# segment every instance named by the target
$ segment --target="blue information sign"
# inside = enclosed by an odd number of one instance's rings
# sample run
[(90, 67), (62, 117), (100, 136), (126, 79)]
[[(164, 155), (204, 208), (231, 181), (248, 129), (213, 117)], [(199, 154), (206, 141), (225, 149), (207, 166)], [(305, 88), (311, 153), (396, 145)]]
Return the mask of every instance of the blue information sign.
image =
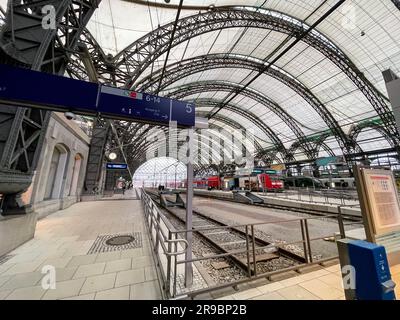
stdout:
[(106, 166), (107, 169), (116, 170), (126, 170), (128, 167), (126, 163), (107, 163)]
[(152, 95), (145, 93), (141, 93), (112, 87), (102, 86), (98, 107), (98, 111), (104, 115), (108, 115), (112, 117), (116, 115), (135, 120), (139, 120), (149, 122), (163, 123), (167, 124), (171, 121), (175, 121), (182, 126), (194, 126), (195, 118), (194, 106), (190, 103), (178, 101), (167, 98)]
[(99, 114), (103, 116), (116, 119), (127, 120), (166, 125), (171, 121), (176, 121), (178, 126), (185, 127), (193, 127), (195, 123), (195, 106), (189, 103), (151, 95), (83, 81), (14, 67), (0, 64), (0, 102), (13, 105), (62, 111), (66, 111), (95, 116)]
[(65, 111), (72, 110), (78, 113), (87, 112), (92, 113), (96, 111), (98, 89), (99, 85), (94, 83), (87, 82), (25, 69), (0, 64), (0, 99), (6, 103), (13, 103), (22, 106), (47, 108), (58, 111)]

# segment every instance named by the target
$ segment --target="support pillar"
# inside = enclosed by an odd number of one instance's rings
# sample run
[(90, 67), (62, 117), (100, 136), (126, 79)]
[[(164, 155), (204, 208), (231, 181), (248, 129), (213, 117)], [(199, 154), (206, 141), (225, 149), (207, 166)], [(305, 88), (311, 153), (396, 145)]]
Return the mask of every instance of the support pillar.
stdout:
[[(186, 202), (186, 230), (192, 230), (193, 226), (192, 222), (193, 212), (192, 204), (193, 200), (193, 145), (193, 130), (192, 128), (188, 130), (187, 145), (188, 148), (187, 153), (187, 179)], [(191, 262), (185, 264), (185, 286), (187, 287), (192, 285), (193, 281), (193, 267)], [(185, 257), (186, 260), (192, 260), (192, 249), (193, 235), (191, 231), (186, 234), (186, 239), (188, 243), (188, 246)]]

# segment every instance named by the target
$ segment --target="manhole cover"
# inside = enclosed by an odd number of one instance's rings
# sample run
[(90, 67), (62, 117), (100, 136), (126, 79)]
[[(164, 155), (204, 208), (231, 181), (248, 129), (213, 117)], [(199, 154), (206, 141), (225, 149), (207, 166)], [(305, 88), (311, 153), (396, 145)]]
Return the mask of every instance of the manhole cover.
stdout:
[(116, 246), (126, 245), (134, 241), (136, 239), (132, 236), (128, 235), (124, 235), (122, 236), (116, 236), (109, 239), (105, 242), (107, 245)]
[(142, 247), (142, 237), (140, 232), (132, 232), (134, 233), (116, 234), (102, 235), (97, 237), (92, 246), (89, 250), (87, 254), (99, 253), (116, 251), (139, 248)]

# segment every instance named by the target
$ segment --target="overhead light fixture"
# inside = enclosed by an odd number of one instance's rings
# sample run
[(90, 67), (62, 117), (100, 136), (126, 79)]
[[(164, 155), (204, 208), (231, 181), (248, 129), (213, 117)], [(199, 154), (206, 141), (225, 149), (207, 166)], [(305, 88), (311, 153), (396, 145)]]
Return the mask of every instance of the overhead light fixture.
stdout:
[(108, 156), (109, 159), (111, 160), (115, 160), (117, 158), (117, 154), (115, 152), (111, 152)]

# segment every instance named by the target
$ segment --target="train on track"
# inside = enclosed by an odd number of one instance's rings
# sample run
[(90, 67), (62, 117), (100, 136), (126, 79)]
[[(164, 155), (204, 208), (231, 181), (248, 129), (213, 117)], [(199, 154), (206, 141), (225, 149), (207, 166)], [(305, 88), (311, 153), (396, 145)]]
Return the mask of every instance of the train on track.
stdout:
[(305, 176), (287, 177), (275, 174), (270, 174), (262, 173), (260, 174), (256, 174), (241, 176), (226, 176), (222, 177), (216, 176), (211, 176), (206, 178), (194, 180), (194, 188), (213, 190), (250, 190), (256, 192), (279, 192), (285, 189), (302, 188), (319, 190), (324, 189), (351, 190), (356, 190), (355, 179), (348, 177), (343, 178), (337, 177), (317, 179), (317, 178)]
[(199, 189), (218, 190), (249, 190), (257, 192), (271, 191), (278, 192), (284, 190), (284, 183), (281, 177), (271, 171), (270, 173), (253, 173), (249, 175), (245, 175), (225, 176), (221, 177), (217, 176), (211, 176), (206, 178), (200, 179), (195, 179), (193, 183), (194, 187)]
[(285, 189), (296, 188), (321, 189), (327, 189), (348, 190), (355, 190), (356, 188), (355, 179), (350, 177), (340, 178), (341, 177), (325, 178), (318, 178), (303, 176), (299, 176), (295, 177), (287, 177), (283, 178), (285, 185)]
[[(319, 178), (304, 175), (298, 176), (287, 176), (278, 171), (270, 169), (260, 169), (256, 168), (250, 173), (243, 174), (234, 171), (226, 173), (222, 176), (215, 175), (202, 178), (195, 178), (193, 182), (193, 187), (198, 189), (217, 190), (229, 191), (238, 190), (250, 190), (254, 192), (281, 192), (290, 189), (310, 189), (319, 190), (324, 189), (347, 190), (356, 190), (355, 178), (347, 176), (323, 176)], [(181, 187), (186, 187), (186, 181), (181, 182)]]

